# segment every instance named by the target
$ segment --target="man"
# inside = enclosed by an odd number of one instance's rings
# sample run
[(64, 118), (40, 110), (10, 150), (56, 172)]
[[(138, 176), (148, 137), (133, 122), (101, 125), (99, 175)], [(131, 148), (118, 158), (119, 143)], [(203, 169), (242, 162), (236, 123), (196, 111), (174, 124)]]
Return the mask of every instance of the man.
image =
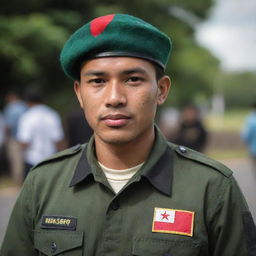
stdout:
[(28, 88), (25, 94), (25, 98), (28, 108), (27, 112), (22, 116), (19, 122), (18, 130), (17, 134), (17, 138), (22, 147), (25, 151), (24, 159), (25, 165), (24, 174), (24, 178), (26, 177), (30, 169), (39, 162), (48, 157), (60, 149), (61, 149), (61, 145), (64, 135), (62, 127), (61, 120), (57, 112), (52, 109), (43, 103), (43, 96), (41, 91), (37, 88)]
[(204, 151), (207, 139), (207, 132), (201, 120), (199, 110), (196, 106), (192, 104), (187, 104), (189, 105), (184, 106), (181, 112), (180, 120), (174, 141), (176, 144), (180, 144), (200, 152)]
[(0, 176), (4, 170), (5, 172), (5, 151), (4, 147), (5, 137), (5, 121), (2, 113), (0, 110), (0, 167), (1, 165), (0, 170)]
[(252, 113), (248, 116), (246, 120), (244, 129), (242, 133), (242, 137), (248, 146), (249, 150), (252, 160), (254, 170), (256, 171), (256, 103), (254, 103), (252, 107), (253, 107), (253, 109)]
[(14, 181), (17, 185), (21, 185), (23, 181), (23, 170), (24, 166), (23, 164), (22, 149), (19, 144), (17, 140), (17, 134), (18, 124), (21, 117), (27, 109), (25, 102), (21, 98), (18, 92), (14, 90), (8, 92), (5, 98), (7, 104), (4, 109), (4, 115), (6, 126), (6, 146), (8, 162), (9, 162), (11, 175)]
[(240, 255), (249, 256), (255, 254), (254, 239), (255, 231), (250, 213), (230, 170), (224, 166), (200, 154), (186, 148), (167, 143), (165, 139), (154, 125), (154, 119), (157, 106), (163, 103), (167, 97), (170, 85), (169, 77), (162, 74), (167, 62), (171, 44), (168, 37), (151, 25), (137, 18), (122, 14), (116, 14), (97, 18), (81, 28), (68, 40), (61, 53), (61, 62), (66, 74), (75, 80), (74, 86), (78, 99), (88, 121), (95, 134), (88, 144), (69, 149), (41, 163), (33, 169), (28, 177), (12, 214), (0, 256), (14, 255), (18, 252), (18, 256), (39, 255), (170, 255), (194, 256), (201, 255), (227, 256)]
[(76, 107), (69, 113), (65, 123), (66, 133), (67, 143), (69, 147), (70, 147), (74, 146), (78, 144), (82, 144), (89, 141), (90, 137), (92, 136), (93, 132), (91, 128), (88, 123), (84, 117), (84, 115), (83, 111), (80, 107)]

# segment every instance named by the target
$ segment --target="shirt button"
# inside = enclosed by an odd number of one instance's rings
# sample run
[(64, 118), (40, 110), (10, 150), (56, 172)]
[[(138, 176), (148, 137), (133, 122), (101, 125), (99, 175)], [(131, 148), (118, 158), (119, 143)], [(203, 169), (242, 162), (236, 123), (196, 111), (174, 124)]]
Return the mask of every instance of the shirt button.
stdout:
[(57, 246), (55, 242), (52, 242), (51, 247), (51, 249), (53, 253), (56, 252), (57, 248)]
[(179, 146), (179, 149), (181, 153), (186, 153), (187, 151), (187, 149), (185, 147), (181, 146)]
[(114, 210), (118, 210), (120, 206), (118, 202), (117, 201), (113, 201), (111, 204), (111, 209)]

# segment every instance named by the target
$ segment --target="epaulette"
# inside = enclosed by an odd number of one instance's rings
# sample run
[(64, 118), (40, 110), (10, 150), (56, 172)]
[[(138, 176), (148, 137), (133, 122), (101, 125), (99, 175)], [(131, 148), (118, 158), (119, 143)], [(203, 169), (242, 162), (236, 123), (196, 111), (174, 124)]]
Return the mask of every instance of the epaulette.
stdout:
[(228, 167), (221, 163), (213, 159), (212, 159), (201, 153), (193, 150), (189, 148), (172, 144), (171, 146), (173, 147), (174, 146), (175, 151), (181, 156), (183, 157), (211, 167), (223, 174), (224, 176), (229, 177), (234, 173), (228, 168)]
[(40, 162), (34, 166), (33, 167), (31, 170), (32, 170), (46, 163), (48, 163), (59, 159), (66, 158), (66, 157), (74, 155), (81, 151), (85, 146), (85, 144), (79, 144), (72, 147), (56, 153), (57, 154), (54, 154), (50, 157)]

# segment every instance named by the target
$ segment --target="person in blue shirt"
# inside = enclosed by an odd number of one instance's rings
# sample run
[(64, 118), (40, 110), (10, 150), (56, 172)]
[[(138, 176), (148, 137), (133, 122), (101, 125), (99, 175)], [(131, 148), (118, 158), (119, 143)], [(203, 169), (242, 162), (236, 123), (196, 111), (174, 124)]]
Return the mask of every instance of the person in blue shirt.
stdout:
[(18, 92), (14, 91), (11, 91), (6, 94), (5, 101), (6, 99), (6, 105), (3, 112), (6, 126), (6, 133), (7, 137), (6, 142), (7, 157), (9, 162), (11, 175), (14, 181), (17, 185), (21, 185), (23, 181), (23, 157), (22, 150), (17, 140), (17, 133), (18, 125), (20, 117), (24, 114), (27, 109), (27, 105), (25, 103), (21, 98)]
[(245, 141), (248, 146), (249, 151), (253, 161), (254, 170), (256, 170), (256, 101), (253, 105), (253, 110), (251, 114), (247, 117), (242, 135), (243, 140)]

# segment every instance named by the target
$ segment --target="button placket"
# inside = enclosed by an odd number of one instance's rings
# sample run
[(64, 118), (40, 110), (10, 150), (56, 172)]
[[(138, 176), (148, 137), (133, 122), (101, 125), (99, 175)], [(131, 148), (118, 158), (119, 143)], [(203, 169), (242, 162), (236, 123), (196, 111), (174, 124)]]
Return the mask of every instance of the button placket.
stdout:
[(110, 206), (112, 210), (116, 211), (117, 210), (118, 210), (120, 206), (118, 202), (119, 201), (113, 201)]
[(123, 214), (118, 198), (117, 194), (109, 203), (108, 209), (106, 213), (106, 220), (104, 224), (100, 254), (100, 255), (104, 255), (108, 256), (113, 255), (113, 251), (117, 251), (116, 252), (120, 250), (120, 243), (121, 233), (123, 229), (122, 221), (123, 217)]

